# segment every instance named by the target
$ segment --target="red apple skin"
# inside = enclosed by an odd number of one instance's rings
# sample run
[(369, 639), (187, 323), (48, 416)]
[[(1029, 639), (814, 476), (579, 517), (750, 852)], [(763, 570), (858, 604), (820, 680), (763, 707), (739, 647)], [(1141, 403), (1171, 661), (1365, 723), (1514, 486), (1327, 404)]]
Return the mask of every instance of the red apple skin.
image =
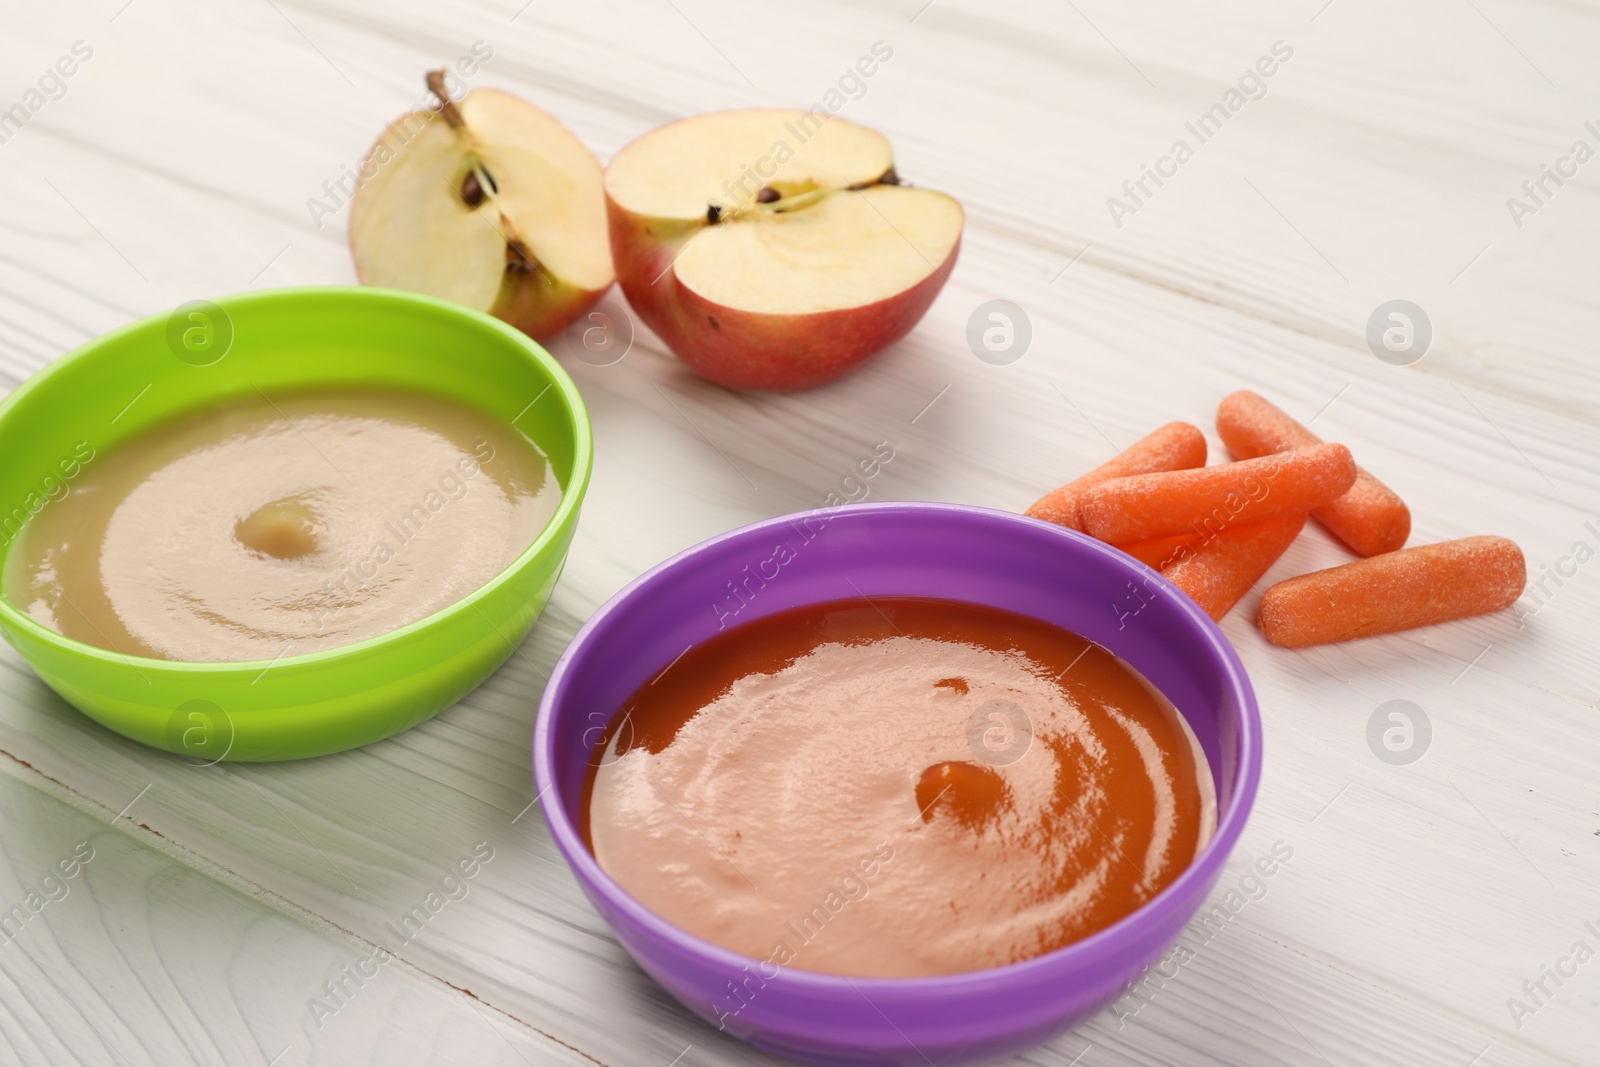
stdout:
[(598, 290), (588, 290), (563, 282), (554, 281), (542, 268), (531, 272), (506, 271), (498, 295), (487, 313), (504, 321), (540, 342), (546, 342), (558, 335), (568, 326), (590, 310), (611, 288), (610, 284)]
[(841, 310), (803, 314), (770, 314), (738, 310), (713, 303), (679, 283), (671, 264), (686, 241), (703, 227), (701, 223), (645, 217), (620, 207), (607, 196), (611, 248), (617, 280), (635, 313), (659, 336), (677, 358), (705, 378), (729, 388), (769, 391), (792, 391), (813, 388), (838, 379), (908, 333), (925, 314), (943, 286), (959, 254), (959, 239), (938, 269), (910, 289), (875, 303)]
[[(546, 342), (557, 336), (569, 325), (591, 309), (611, 288), (610, 284), (599, 290), (587, 290), (562, 282), (554, 282), (543, 269), (533, 272), (507, 271), (492, 306), (481, 310), (509, 324), (537, 341)], [(352, 236), (348, 241), (358, 283), (366, 286), (372, 284), (362, 275)]]

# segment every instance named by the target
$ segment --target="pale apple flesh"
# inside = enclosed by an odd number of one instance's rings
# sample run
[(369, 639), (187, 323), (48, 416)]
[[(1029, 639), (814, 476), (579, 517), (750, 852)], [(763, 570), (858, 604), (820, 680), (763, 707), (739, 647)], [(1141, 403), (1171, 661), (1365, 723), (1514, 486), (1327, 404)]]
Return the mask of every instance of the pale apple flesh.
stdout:
[(957, 202), (941, 193), (895, 185), (892, 154), (883, 136), (837, 118), (820, 121), (814, 113), (789, 111), (724, 112), (676, 123), (645, 136), (619, 153), (605, 173), (612, 253), (620, 283), (637, 313), (684, 363), (715, 382), (738, 388), (783, 390), (813, 387), (836, 379), (909, 332), (935, 299), (958, 254), (963, 215)]
[(479, 88), (456, 104), (441, 95), (441, 109), (405, 115), (380, 135), (362, 172), (371, 175), (355, 194), (348, 237), (359, 280), (365, 284), (422, 292), (493, 314), (538, 339), (553, 336), (593, 306), (612, 284), (602, 175), (598, 162), (571, 133), (544, 112), (509, 94)]

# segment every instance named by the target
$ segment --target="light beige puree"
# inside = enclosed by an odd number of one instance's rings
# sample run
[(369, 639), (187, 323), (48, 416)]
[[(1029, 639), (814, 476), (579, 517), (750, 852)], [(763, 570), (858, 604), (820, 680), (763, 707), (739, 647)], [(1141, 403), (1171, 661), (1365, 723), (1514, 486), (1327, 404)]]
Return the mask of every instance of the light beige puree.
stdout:
[(393, 630), (453, 603), (491, 579), (534, 541), (560, 503), (560, 488), (543, 453), (517, 430), (467, 406), (419, 394), (382, 390), (324, 390), (271, 398), (255, 394), (182, 418), (94, 457), (72, 481), (70, 494), (47, 505), (23, 528), (8, 558), (3, 587), (6, 598), (41, 624), (81, 641), (130, 655), (190, 661), (266, 660), (344, 645)]

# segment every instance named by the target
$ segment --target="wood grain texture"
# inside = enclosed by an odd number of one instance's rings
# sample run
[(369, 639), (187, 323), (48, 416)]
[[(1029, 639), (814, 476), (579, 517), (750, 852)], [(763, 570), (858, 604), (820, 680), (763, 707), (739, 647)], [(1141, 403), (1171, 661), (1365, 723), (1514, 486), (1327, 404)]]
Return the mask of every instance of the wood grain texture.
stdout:
[(431, 1059), (479, 1063), (587, 1063), (584, 1057), (400, 962), (374, 960), (367, 945), (276, 899), (241, 892), (207, 875), (205, 860), (180, 852), (108, 811), (70, 804), (76, 797), (7, 761), (0, 768), (0, 794), (8, 817), (0, 900), (26, 908), (26, 921), (7, 924), (0, 954), (0, 1035), (16, 1062), (76, 1064), (277, 1063), (372, 1064)]
[[(877, 39), (895, 52), (842, 113), (891, 135), (902, 175), (959, 196), (970, 215), (961, 263), (927, 319), (902, 343), (847, 381), (798, 396), (733, 394), (692, 377), (642, 329), (627, 359), (602, 369), (563, 354), (596, 427), (596, 471), (567, 571), (535, 633), (484, 687), (422, 728), (354, 753), (285, 766), (194, 768), (106, 733), (55, 698), (8, 649), (0, 653), (0, 745), (30, 788), (1, 776), (0, 900), (9, 900), (94, 824), (136, 799), (71, 891), (0, 955), (0, 1035), (21, 1062), (160, 1062), (298, 1062), (769, 1063), (695, 1022), (638, 971), (586, 904), (538, 820), (527, 751), (544, 675), (581, 621), (627, 580), (671, 553), (742, 522), (815, 505), (877, 440), (893, 442), (897, 456), (871, 484), (873, 498), (950, 500), (1017, 510), (1172, 418), (1207, 426), (1221, 396), (1251, 387), (1352, 451), (1413, 507), (1415, 543), (1486, 532), (1518, 539), (1537, 583), (1600, 518), (1600, 372), (1592, 359), (1599, 161), (1515, 226), (1504, 203), (1600, 118), (1593, 7), (1498, 0), (1118, 7), (1104, 2), (732, 4), (731, 0), (615, 0), (583, 5), (461, 0), (374, 5), (342, 0), (199, 6), (114, 0), (87, 10), (35, 6), (11, 16), (0, 44), (0, 107), (9, 106), (78, 39), (95, 55), (0, 153), (0, 383), (11, 385), (98, 332), (189, 299), (248, 288), (352, 281), (340, 212), (317, 227), (305, 203), (358, 159), (383, 123), (420, 98), (420, 72), (486, 40), (496, 55), (474, 82), (517, 91), (559, 115), (602, 158), (661, 121), (702, 110), (815, 101)], [(1018, 1061), (1035, 1064), (1585, 1064), (1600, 1046), (1600, 963), (1590, 962), (1518, 1026), (1506, 1003), (1600, 921), (1600, 655), (1600, 564), (1590, 564), (1513, 613), (1302, 653), (1268, 647), (1251, 623), (1254, 593), (1223, 623), (1255, 679), (1267, 724), (1267, 763), (1257, 811), (1215, 902), (1278, 840), (1295, 856), (1171, 982)], [(495, 858), (352, 1004), (317, 1031), (305, 1003), (331, 968), (384, 944), (388, 925), (480, 841)], [(1253, 99), (1118, 228), (1105, 204), (1280, 39), (1295, 51)], [(1434, 348), (1411, 368), (1380, 363), (1363, 340), (1368, 314), (1396, 296), (1417, 301), (1433, 319)], [(965, 346), (967, 316), (992, 297), (1016, 301), (1031, 317), (1033, 346), (1010, 366), (982, 364)], [(1432, 748), (1407, 767), (1381, 763), (1366, 744), (1367, 719), (1391, 699), (1414, 701), (1432, 720)], [(1349, 558), (1315, 529), (1294, 545), (1263, 582)]]

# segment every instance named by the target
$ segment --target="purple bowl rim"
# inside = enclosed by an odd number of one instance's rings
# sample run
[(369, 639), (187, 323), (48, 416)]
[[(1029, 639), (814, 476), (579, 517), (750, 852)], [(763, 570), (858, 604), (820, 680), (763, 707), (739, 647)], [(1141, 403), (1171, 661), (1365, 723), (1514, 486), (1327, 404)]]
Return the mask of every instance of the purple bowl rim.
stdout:
[[(850, 504), (812, 509), (753, 522), (708, 538), (649, 568), (613, 595), (577, 631), (552, 670), (540, 701), (532, 739), (532, 767), (538, 796), (547, 788), (559, 794), (551, 750), (551, 711), (565, 691), (570, 664), (593, 634), (635, 593), (687, 559), (767, 529), (818, 516), (918, 512), (938, 516), (959, 516), (1053, 533), (1077, 543), (1141, 579), (1152, 578), (1173, 595), (1180, 611), (1196, 623), (1210, 653), (1219, 659), (1240, 704), (1239, 754), (1233, 798), (1199, 857), (1159, 893), (1116, 922), (1084, 938), (1038, 956), (998, 967), (927, 977), (861, 977), (785, 967), (774, 980), (818, 992), (854, 992), (863, 985), (882, 994), (975, 993), (991, 989), (995, 983), (1047, 978), (1055, 971), (1072, 972), (1134, 948), (1138, 929), (1187, 908), (1190, 887), (1219, 875), (1248, 821), (1258, 788), (1262, 762), (1262, 726), (1253, 686), (1236, 651), (1218, 626), (1195, 602), (1152, 568), (1112, 546), (1071, 529), (1015, 513), (971, 505), (932, 502), (898, 501)], [(556, 795), (539, 809), (556, 844), (576, 878), (636, 924), (680, 952), (735, 972), (763, 961), (723, 947), (685, 931), (657, 915), (610, 878), (584, 844)]]

